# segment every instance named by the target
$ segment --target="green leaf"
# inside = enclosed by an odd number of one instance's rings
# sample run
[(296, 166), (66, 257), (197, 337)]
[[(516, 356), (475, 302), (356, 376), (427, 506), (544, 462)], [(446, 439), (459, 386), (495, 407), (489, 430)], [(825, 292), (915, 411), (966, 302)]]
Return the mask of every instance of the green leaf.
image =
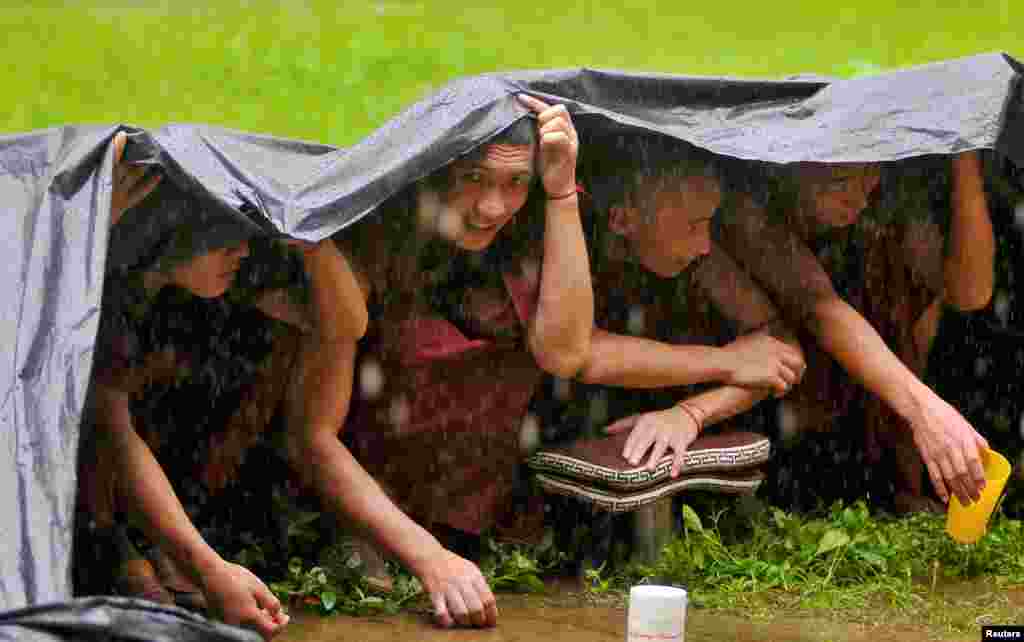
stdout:
[(693, 555), (693, 562), (695, 566), (699, 569), (704, 569), (705, 565), (705, 556), (703, 548), (698, 546), (694, 548)]
[(535, 575), (527, 575), (520, 578), (518, 583), (520, 590), (531, 593), (540, 593), (545, 591), (545, 584)]
[(885, 566), (886, 561), (884, 557), (872, 551), (859, 551), (858, 556), (863, 560), (871, 564), (878, 566)]
[(320, 601), (325, 611), (329, 611), (333, 610), (337, 602), (337, 594), (333, 591), (325, 591), (320, 594)]
[(683, 504), (682, 509), (683, 521), (686, 528), (697, 532), (701, 532), (704, 530), (700, 519), (696, 512), (687, 504)]
[(850, 538), (842, 529), (828, 529), (819, 541), (815, 556), (828, 552), (840, 547), (844, 546), (850, 542)]

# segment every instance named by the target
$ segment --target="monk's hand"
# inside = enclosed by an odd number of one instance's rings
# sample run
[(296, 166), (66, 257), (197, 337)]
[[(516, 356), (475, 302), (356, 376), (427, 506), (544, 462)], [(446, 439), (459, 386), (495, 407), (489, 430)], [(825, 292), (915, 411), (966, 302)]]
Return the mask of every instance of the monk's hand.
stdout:
[(954, 494), (964, 506), (979, 499), (986, 482), (981, 452), (988, 447), (987, 441), (964, 419), (956, 409), (928, 389), (924, 397), (918, 404), (919, 411), (910, 421), (915, 443), (925, 464), (934, 488), (943, 502), (948, 502), (950, 493)]
[(498, 611), (495, 598), (485, 578), (476, 565), (438, 545), (435, 550), (410, 564), (429, 596), (434, 609), (434, 619), (439, 626), (448, 628), (454, 625), (465, 627), (493, 627), (497, 624)]
[(113, 180), (111, 199), (111, 225), (116, 224), (127, 210), (133, 207), (143, 200), (162, 181), (162, 175), (158, 174), (146, 179), (147, 167), (134, 165), (126, 163), (123, 159), (127, 136), (126, 132), (118, 132), (113, 139), (114, 155)]
[(280, 602), (260, 579), (244, 567), (222, 560), (200, 575), (204, 594), (213, 614), (229, 624), (254, 629), (267, 641), (280, 632), (288, 623), (289, 617), (284, 611)]
[(626, 431), (631, 431), (621, 455), (634, 466), (639, 465), (645, 454), (650, 451), (646, 466), (647, 470), (654, 471), (662, 458), (670, 449), (674, 455), (672, 467), (670, 473), (672, 478), (677, 477), (682, 469), (687, 448), (697, 438), (700, 429), (694, 417), (677, 405), (667, 409), (632, 415), (618, 420), (605, 428), (605, 433), (614, 434)]
[(539, 157), (538, 167), (545, 190), (549, 197), (567, 197), (576, 192), (576, 166), (578, 151), (578, 136), (569, 113), (564, 105), (550, 105), (534, 97), (520, 93), (517, 97), (521, 104), (536, 114), (538, 127)]
[(750, 388), (768, 388), (778, 397), (784, 395), (801, 380), (806, 369), (806, 364), (800, 350), (796, 347), (767, 334), (758, 333), (741, 336), (721, 349), (727, 355), (726, 366), (727, 376), (723, 383)]

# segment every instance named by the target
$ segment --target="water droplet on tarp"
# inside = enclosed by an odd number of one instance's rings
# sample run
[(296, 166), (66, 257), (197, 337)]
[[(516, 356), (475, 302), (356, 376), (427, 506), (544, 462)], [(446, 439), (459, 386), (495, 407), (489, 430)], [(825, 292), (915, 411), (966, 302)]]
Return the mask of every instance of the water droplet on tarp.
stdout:
[(359, 378), (360, 394), (362, 399), (373, 400), (379, 397), (383, 388), (385, 379), (383, 371), (380, 365), (376, 360), (368, 359), (361, 364)]

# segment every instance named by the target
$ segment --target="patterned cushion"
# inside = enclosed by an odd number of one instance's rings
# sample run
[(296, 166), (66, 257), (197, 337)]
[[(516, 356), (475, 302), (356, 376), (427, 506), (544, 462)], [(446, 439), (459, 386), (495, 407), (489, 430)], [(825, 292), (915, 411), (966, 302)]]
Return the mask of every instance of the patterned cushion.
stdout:
[(683, 479), (729, 479), (728, 475), (719, 474), (754, 468), (767, 461), (770, 455), (770, 440), (763, 435), (739, 430), (702, 436), (692, 443), (685, 456), (680, 478), (672, 480), (669, 475), (673, 458), (671, 453), (663, 457), (653, 472), (643, 466), (634, 466), (624, 459), (621, 454), (629, 433), (621, 433), (607, 438), (580, 440), (563, 447), (539, 451), (529, 458), (528, 465), (547, 479), (561, 478), (565, 483), (586, 484), (603, 490), (594, 492), (630, 493), (651, 488), (662, 483), (674, 484)]
[(540, 473), (534, 474), (534, 479), (545, 492), (573, 497), (595, 505), (600, 508), (612, 512), (628, 512), (685, 490), (703, 490), (721, 493), (740, 494), (753, 494), (764, 479), (764, 474), (755, 468), (748, 471), (699, 473), (683, 475), (653, 487), (631, 491), (615, 491), (601, 488), (569, 478)]

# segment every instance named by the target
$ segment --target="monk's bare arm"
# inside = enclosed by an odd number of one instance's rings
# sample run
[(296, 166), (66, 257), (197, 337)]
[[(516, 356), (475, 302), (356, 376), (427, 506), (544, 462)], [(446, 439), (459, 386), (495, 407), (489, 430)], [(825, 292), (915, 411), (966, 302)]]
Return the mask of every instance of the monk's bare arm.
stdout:
[(968, 152), (953, 158), (952, 191), (951, 197), (952, 215), (949, 233), (949, 241), (943, 267), (944, 281), (944, 300), (949, 305), (963, 311), (975, 310), (985, 307), (991, 299), (994, 287), (995, 239), (987, 203), (981, 169), (981, 160), (977, 152)]

